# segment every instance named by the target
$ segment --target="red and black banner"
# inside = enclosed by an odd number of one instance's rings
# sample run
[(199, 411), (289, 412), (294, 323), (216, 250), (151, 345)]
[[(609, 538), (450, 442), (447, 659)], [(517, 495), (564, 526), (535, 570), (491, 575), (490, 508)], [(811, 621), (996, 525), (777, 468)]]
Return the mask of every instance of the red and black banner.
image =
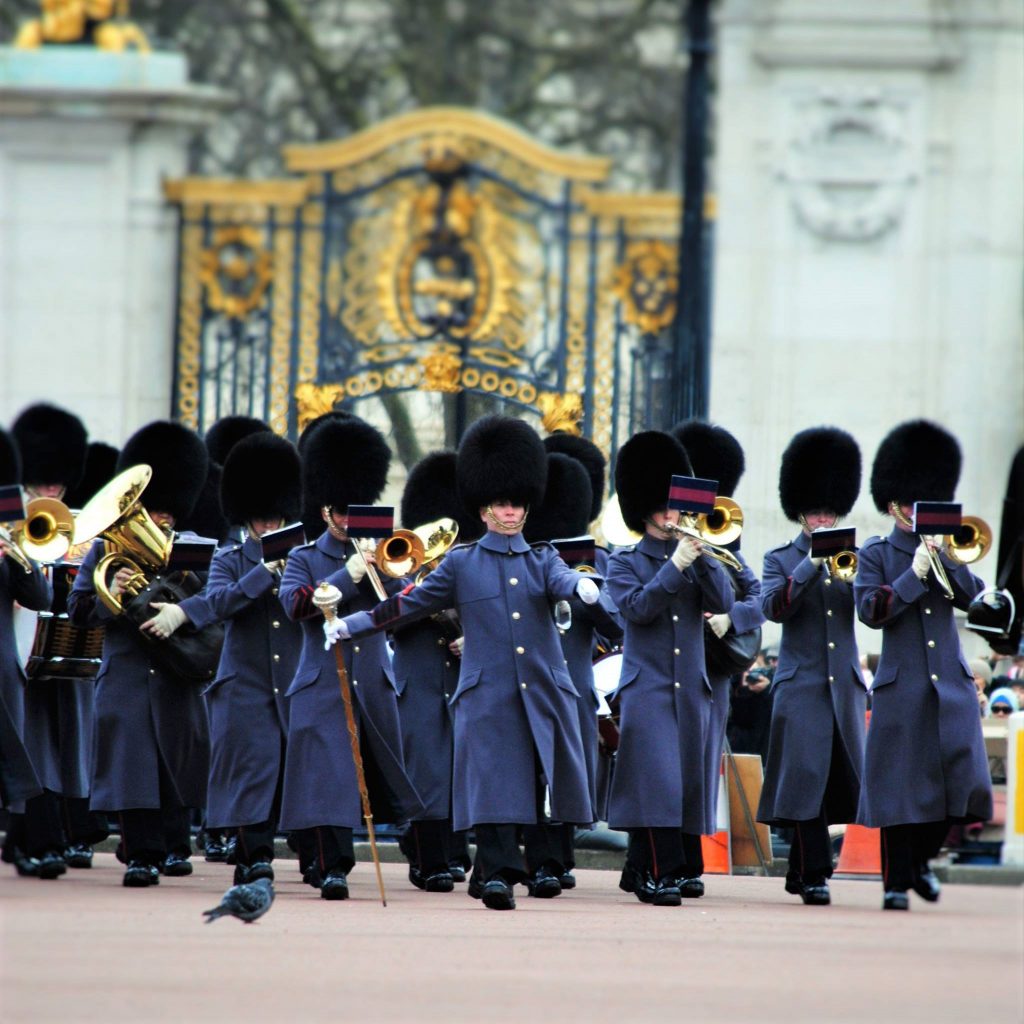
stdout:
[(580, 537), (562, 540), (556, 540), (552, 542), (562, 559), (571, 567), (582, 565), (595, 566), (595, 539), (589, 535)]
[(856, 528), (847, 528), (822, 529), (814, 531), (811, 535), (811, 557), (830, 558), (842, 552), (856, 550)]
[(365, 538), (378, 538), (390, 536), (394, 531), (394, 506), (373, 506), (351, 505), (348, 508), (348, 518), (347, 535), (352, 539)]
[(718, 486), (718, 481), (686, 476), (672, 475), (668, 499), (668, 508), (693, 515), (710, 514), (714, 509)]
[(912, 522), (913, 533), (928, 535), (955, 535), (962, 525), (962, 507), (960, 503), (946, 502), (921, 502), (914, 503)]
[(17, 522), (26, 519), (26, 512), (22, 488), (18, 485), (7, 485), (0, 488), (0, 522)]
[(261, 540), (262, 561), (266, 563), (275, 562), (287, 557), (292, 550), (306, 543), (305, 533), (301, 522), (296, 522), (287, 525), (277, 530), (264, 534)]

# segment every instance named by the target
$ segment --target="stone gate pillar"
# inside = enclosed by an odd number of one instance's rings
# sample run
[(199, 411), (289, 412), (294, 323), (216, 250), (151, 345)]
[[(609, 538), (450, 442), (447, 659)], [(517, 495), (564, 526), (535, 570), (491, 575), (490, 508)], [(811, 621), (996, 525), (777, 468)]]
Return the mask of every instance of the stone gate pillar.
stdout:
[(217, 90), (189, 84), (184, 57), (167, 53), (111, 53), (83, 46), (47, 46), (33, 51), (0, 47), (0, 423), (7, 424), (24, 404), (47, 397), (81, 414), (93, 438), (119, 444), (141, 423), (170, 413), (176, 236), (174, 211), (162, 197), (161, 180), (185, 172), (187, 143), (193, 130), (207, 123), (225, 99)]
[[(898, 421), (923, 415), (943, 423), (962, 440), (965, 462), (959, 494), (965, 510), (984, 516), (996, 530), (1011, 456), (1024, 437), (1024, 340), (1021, 333), (1024, 266), (1024, 10), (1016, 0), (900, 0), (724, 0), (719, 25), (716, 266), (713, 329), (711, 417), (734, 429), (747, 448), (748, 471), (738, 496), (748, 514), (743, 549), (758, 567), (763, 551), (791, 532), (778, 507), (776, 484), (781, 451), (800, 428), (831, 422), (850, 430), (863, 446), (866, 485), (851, 519), (865, 536), (889, 528), (871, 504), (866, 481), (879, 439)], [(991, 555), (977, 570), (989, 580), (996, 575)]]

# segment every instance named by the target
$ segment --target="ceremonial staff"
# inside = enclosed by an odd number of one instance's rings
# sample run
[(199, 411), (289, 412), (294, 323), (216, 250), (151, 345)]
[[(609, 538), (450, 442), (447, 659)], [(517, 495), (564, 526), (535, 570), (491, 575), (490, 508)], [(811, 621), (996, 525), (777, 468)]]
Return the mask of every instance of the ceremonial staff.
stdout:
[[(376, 842), (372, 815), (354, 714), (348, 677), (342, 647), (336, 644), (334, 648), (341, 696), (344, 706), (356, 777), (359, 790), (363, 814), (367, 827), (372, 857), (376, 872), (382, 903), (386, 907), (386, 896)], [(321, 582), (313, 594), (313, 603), (323, 614), (327, 622), (336, 619), (336, 608), (341, 598), (341, 593), (337, 588), (325, 582)]]

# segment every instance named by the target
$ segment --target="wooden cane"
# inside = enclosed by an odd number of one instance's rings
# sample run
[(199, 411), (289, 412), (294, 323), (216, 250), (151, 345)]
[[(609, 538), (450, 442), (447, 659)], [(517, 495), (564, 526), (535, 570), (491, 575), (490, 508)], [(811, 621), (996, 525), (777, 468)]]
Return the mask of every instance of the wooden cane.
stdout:
[[(355, 771), (360, 796), (363, 815), (367, 827), (372, 856), (383, 906), (387, 907), (386, 896), (376, 841), (372, 814), (366, 782), (347, 671), (342, 648), (336, 642), (334, 649), (340, 690), (345, 713)], [(336, 587), (322, 581), (314, 592), (313, 603), (322, 613), (326, 621), (330, 622), (336, 618), (336, 608), (342, 595)]]

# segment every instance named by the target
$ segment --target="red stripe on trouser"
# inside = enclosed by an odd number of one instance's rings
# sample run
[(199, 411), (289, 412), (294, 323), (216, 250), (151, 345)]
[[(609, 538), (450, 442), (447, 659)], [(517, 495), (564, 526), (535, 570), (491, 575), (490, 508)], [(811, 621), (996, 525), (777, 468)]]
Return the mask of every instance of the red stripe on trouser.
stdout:
[(657, 880), (660, 878), (660, 873), (658, 867), (655, 844), (652, 829), (647, 828), (651, 853), (652, 872), (654, 879)]
[(889, 858), (887, 846), (887, 839), (885, 830), (881, 828), (880, 832), (881, 852), (883, 887), (888, 890), (889, 868)]
[(322, 841), (320, 830), (318, 826), (315, 830), (319, 855), (319, 862), (321, 874), (325, 871), (325, 864)]
[(798, 844), (800, 863), (800, 869), (801, 879), (804, 876), (806, 868), (805, 853), (801, 830), (799, 821), (795, 825), (795, 831)]

